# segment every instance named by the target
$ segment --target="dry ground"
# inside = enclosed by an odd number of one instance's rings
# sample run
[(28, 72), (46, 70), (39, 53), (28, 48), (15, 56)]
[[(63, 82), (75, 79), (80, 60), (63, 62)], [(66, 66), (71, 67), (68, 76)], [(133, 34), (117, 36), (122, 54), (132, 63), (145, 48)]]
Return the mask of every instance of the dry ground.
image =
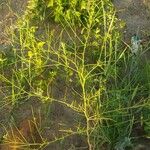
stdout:
[(125, 37), (129, 38), (131, 36), (135, 33), (137, 33), (141, 36), (150, 35), (150, 12), (149, 7), (150, 9), (150, 4), (149, 0), (113, 0), (113, 2), (116, 8), (118, 13), (117, 13), (119, 18), (125, 21), (126, 25), (126, 28)]

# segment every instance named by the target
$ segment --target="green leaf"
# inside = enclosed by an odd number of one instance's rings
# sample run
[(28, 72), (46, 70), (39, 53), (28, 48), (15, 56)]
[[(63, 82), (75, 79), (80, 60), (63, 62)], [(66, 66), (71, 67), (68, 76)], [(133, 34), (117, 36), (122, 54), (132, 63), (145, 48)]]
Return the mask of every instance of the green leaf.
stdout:
[(81, 10), (86, 9), (86, 2), (83, 0), (81, 3)]
[(137, 85), (132, 94), (131, 100), (132, 99), (133, 101), (133, 99), (136, 95), (138, 91), (139, 85)]
[(54, 4), (54, 0), (49, 0), (47, 7), (48, 7), (48, 8), (53, 6)]

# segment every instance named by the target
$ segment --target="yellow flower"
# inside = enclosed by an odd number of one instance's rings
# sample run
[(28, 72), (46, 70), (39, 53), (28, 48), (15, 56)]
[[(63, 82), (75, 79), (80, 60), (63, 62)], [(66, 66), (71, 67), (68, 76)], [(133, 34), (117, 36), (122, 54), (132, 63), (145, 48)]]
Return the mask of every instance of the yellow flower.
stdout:
[(38, 60), (37, 58), (36, 64), (38, 68), (40, 68), (42, 64), (42, 60), (39, 58)]
[(31, 58), (33, 56), (33, 52), (32, 51), (28, 51), (28, 57)]
[(43, 47), (45, 43), (46, 42), (39, 42), (37, 46), (38, 46), (39, 49)]

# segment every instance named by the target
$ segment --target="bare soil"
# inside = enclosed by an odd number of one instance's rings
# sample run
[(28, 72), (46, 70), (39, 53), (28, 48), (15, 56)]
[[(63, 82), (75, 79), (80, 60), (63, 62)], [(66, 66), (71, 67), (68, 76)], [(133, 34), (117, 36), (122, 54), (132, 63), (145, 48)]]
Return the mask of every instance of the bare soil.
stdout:
[(130, 37), (134, 34), (136, 33), (142, 37), (149, 35), (150, 35), (150, 2), (147, 0), (113, 0), (113, 2), (116, 8), (118, 17), (119, 18), (124, 21), (125, 21), (126, 25), (126, 30), (124, 32), (125, 38), (129, 38)]

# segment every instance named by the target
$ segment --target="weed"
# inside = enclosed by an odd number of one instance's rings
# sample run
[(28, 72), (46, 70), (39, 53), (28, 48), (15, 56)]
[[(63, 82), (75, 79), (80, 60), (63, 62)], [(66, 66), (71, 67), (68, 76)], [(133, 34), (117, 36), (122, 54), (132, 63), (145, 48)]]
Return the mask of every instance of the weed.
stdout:
[[(89, 150), (98, 149), (101, 147), (109, 147), (108, 149), (118, 148), (123, 149), (131, 144), (132, 129), (134, 124), (137, 120), (137, 114), (142, 113), (149, 105), (149, 101), (145, 92), (145, 86), (143, 82), (140, 68), (138, 67), (138, 61), (134, 60), (132, 56), (127, 52), (128, 48), (122, 49), (121, 36), (119, 29), (118, 21), (116, 17), (114, 8), (109, 0), (91, 1), (82, 0), (82, 1), (75, 0), (70, 2), (60, 0), (56, 1), (51, 0), (47, 1), (30, 0), (25, 14), (18, 22), (16, 30), (11, 32), (14, 62), (9, 64), (12, 68), (11, 78), (7, 78), (4, 73), (0, 75), (0, 79), (11, 87), (11, 94), (12, 104), (15, 105), (21, 101), (34, 97), (38, 98), (43, 102), (48, 102), (52, 103), (56, 102), (83, 116), (85, 121), (80, 121), (75, 131), (70, 129), (61, 131), (65, 132), (62, 136), (46, 143), (47, 145), (61, 141), (70, 136), (77, 134), (85, 136)], [(39, 35), (39, 28), (40, 24), (47, 24), (42, 32), (43, 36)], [(49, 25), (55, 25), (59, 23), (60, 31), (55, 31), (56, 28)], [(145, 119), (149, 120), (149, 117), (143, 115), (143, 123), (149, 124)], [(62, 89), (63, 93), (59, 96), (57, 95)], [(52, 22), (48, 23), (49, 15)], [(147, 67), (144, 72), (148, 71), (149, 65)], [(147, 73), (147, 78), (149, 83), (149, 78)], [(83, 123), (83, 127), (79, 126)], [(30, 145), (28, 142), (26, 145)], [(3, 62), (1, 66), (3, 67)]]

